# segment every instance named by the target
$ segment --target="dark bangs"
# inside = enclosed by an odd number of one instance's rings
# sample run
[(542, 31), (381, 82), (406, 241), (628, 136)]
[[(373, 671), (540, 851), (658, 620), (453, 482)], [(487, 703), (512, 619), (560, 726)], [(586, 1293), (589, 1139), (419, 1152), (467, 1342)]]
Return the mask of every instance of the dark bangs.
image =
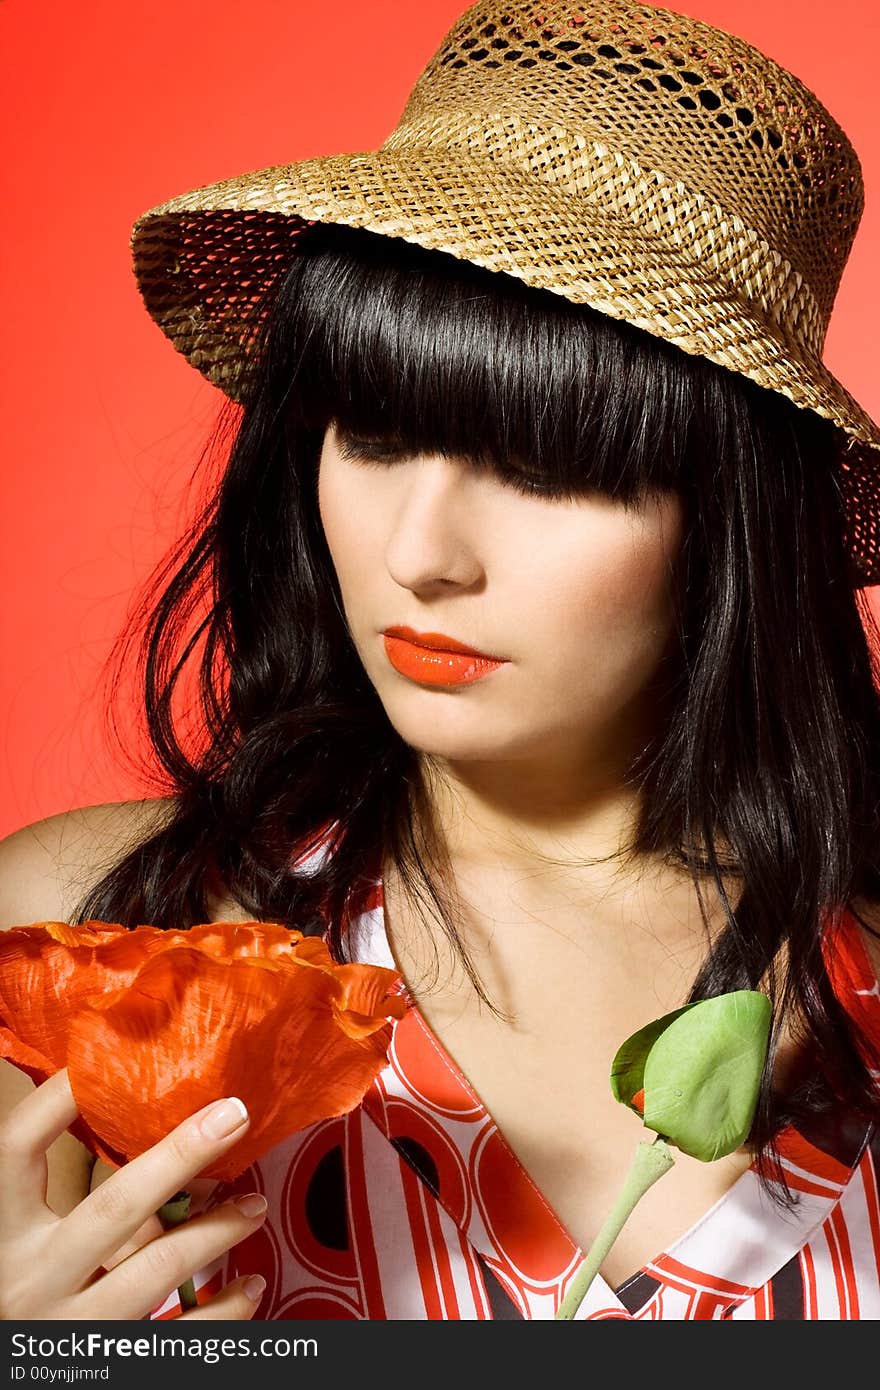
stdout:
[(276, 348), (290, 365), (292, 389), (287, 404), (291, 426), (320, 433), (334, 420), (343, 435), (383, 442), (401, 450), (464, 457), (505, 476), (526, 478), (553, 496), (599, 493), (631, 505), (651, 493), (676, 489), (696, 444), (703, 450), (719, 418), (719, 396), (747, 391), (751, 384), (621, 321), (443, 253), (348, 227), (317, 224), (302, 233), (300, 253), (280, 292), (272, 319)]

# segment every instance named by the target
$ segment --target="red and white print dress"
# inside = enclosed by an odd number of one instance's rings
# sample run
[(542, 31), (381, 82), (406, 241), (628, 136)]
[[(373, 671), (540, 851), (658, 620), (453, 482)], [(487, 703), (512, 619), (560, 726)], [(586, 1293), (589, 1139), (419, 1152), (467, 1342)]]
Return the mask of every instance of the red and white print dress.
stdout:
[[(262, 1273), (268, 1282), (255, 1317), (262, 1320), (357, 1319), (552, 1319), (583, 1256), (413, 1002), (394, 1028), (388, 1062), (357, 1110), (311, 1126), (275, 1146), (231, 1183), (217, 1185), (207, 1209), (235, 1194), (260, 1190), (268, 1199), (269, 1213), (259, 1230), (194, 1276), (200, 1302), (242, 1273)], [(577, 1315), (581, 1319), (740, 1319), (839, 1320), (880, 1318), (880, 1132), (841, 1116), (810, 1133), (786, 1131), (779, 1146), (797, 1205), (793, 1214), (775, 1207), (749, 1168), (693, 1228), (616, 1289), (597, 1275)], [(853, 916), (843, 913), (828, 954), (838, 994), (861, 1022), (880, 1036), (880, 990)], [(395, 968), (384, 927), (381, 881), (349, 916), (350, 958)], [(181, 1311), (175, 1291), (149, 1316), (169, 1320)]]

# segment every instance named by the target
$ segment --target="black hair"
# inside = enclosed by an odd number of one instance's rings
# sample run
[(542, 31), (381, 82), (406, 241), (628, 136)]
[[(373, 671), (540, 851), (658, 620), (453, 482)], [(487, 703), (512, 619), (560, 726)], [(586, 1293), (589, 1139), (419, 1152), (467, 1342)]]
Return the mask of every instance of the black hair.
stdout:
[[(841, 442), (836, 427), (745, 378), (624, 322), (445, 254), (355, 229), (309, 226), (269, 305), (250, 358), (243, 406), (228, 405), (216, 428), (223, 465), (198, 516), (152, 581), (114, 651), (112, 707), (124, 669), (138, 669), (153, 766), (138, 769), (169, 802), (168, 818), (88, 889), (73, 918), (182, 927), (207, 919), (210, 893), (229, 894), (251, 917), (326, 936), (336, 958), (346, 959), (345, 911), (386, 853), (414, 898), (437, 913), (481, 998), (488, 999), (456, 927), (417, 755), (393, 728), (351, 642), (317, 509), (317, 464), (326, 427), (412, 451), (454, 454), (564, 497), (590, 489), (634, 507), (648, 495), (674, 491), (682, 500), (686, 525), (675, 577), (676, 642), (658, 677), (658, 732), (628, 774), (644, 794), (644, 812), (628, 854), (663, 854), (721, 901), (726, 926), (708, 941), (691, 999), (744, 987), (768, 990), (777, 1027), (795, 1025), (818, 1061), (783, 1094), (775, 1093), (768, 1061), (751, 1138), (764, 1179), (780, 1128), (844, 1107), (876, 1120), (880, 1103), (870, 1072), (877, 1059), (833, 989), (821, 945), (823, 928), (854, 896), (880, 897), (880, 719), (867, 598), (852, 585), (837, 462)], [(309, 848), (328, 825), (335, 827), (334, 853), (301, 873), (290, 863), (293, 847)], [(198, 685), (184, 709), (185, 678), (192, 669)]]

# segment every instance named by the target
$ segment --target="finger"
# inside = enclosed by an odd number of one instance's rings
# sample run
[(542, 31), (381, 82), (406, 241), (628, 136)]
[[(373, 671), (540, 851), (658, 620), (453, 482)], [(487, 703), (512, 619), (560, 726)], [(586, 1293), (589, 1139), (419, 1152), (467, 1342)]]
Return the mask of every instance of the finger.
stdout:
[(247, 1216), (239, 1204), (246, 1199), (239, 1196), (207, 1213), (185, 1222), (151, 1241), (81, 1292), (75, 1299), (78, 1319), (140, 1319), (164, 1301), (172, 1291), (257, 1229), (266, 1217), (266, 1205), (255, 1215)]
[(0, 1226), (5, 1236), (13, 1236), (33, 1226), (34, 1222), (45, 1216), (55, 1217), (46, 1204), (48, 1177), (47, 1149), (69, 1126), (79, 1113), (69, 1082), (67, 1068), (63, 1068), (44, 1081), (11, 1109), (0, 1126)]
[[(109, 1270), (147, 1243), (162, 1233), (165, 1229), (158, 1215), (154, 1214), (146, 1220), (123, 1246), (103, 1261), (104, 1268)], [(188, 1217), (193, 1217), (203, 1210), (208, 1199), (218, 1184), (218, 1180), (194, 1178), (186, 1186), (191, 1195), (191, 1202)], [(117, 1171), (98, 1159), (93, 1171), (92, 1192)]]
[(102, 1261), (103, 1267), (108, 1271), (116, 1266), (147, 1244), (162, 1234), (165, 1228), (158, 1216), (154, 1215), (141, 1225), (128, 1241), (124, 1242), (120, 1248)]
[[(158, 1214), (153, 1214), (142, 1225), (122, 1247), (103, 1261), (103, 1269), (108, 1270), (153, 1238), (161, 1234), (164, 1228)], [(92, 1192), (116, 1173), (118, 1169), (110, 1165), (98, 1156), (92, 1169), (90, 1188)]]
[[(204, 1208), (209, 1198), (219, 1184), (219, 1179), (214, 1179), (197, 1177), (190, 1180), (187, 1184), (187, 1190), (191, 1196), (189, 1215), (193, 1216)], [(118, 1166), (112, 1166), (99, 1157), (93, 1163), (90, 1185), (90, 1190), (94, 1191), (98, 1186), (118, 1171)]]
[[(259, 1312), (260, 1304), (265, 1288), (265, 1281), (262, 1276), (252, 1275), (243, 1275), (222, 1289), (206, 1304), (198, 1308), (181, 1313), (175, 1320), (249, 1320)], [(253, 1294), (248, 1291), (248, 1285), (253, 1285)]]
[[(68, 1288), (79, 1288), (96, 1268), (114, 1254), (164, 1203), (245, 1134), (250, 1121), (242, 1101), (229, 1096), (211, 1104), (182, 1122), (153, 1147), (124, 1165), (62, 1219), (58, 1237), (59, 1255)], [(224, 1127), (229, 1131), (223, 1136), (216, 1132)]]

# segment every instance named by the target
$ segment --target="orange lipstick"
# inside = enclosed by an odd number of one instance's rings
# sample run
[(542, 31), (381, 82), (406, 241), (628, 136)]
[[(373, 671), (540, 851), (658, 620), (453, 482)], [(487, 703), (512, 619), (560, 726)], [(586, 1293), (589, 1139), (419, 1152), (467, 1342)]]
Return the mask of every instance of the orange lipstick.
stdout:
[(421, 684), (437, 686), (452, 686), (469, 684), (481, 679), (505, 664), (505, 660), (481, 653), (444, 634), (436, 633), (420, 633), (403, 625), (387, 628), (383, 634), (386, 654), (390, 663), (401, 674)]

